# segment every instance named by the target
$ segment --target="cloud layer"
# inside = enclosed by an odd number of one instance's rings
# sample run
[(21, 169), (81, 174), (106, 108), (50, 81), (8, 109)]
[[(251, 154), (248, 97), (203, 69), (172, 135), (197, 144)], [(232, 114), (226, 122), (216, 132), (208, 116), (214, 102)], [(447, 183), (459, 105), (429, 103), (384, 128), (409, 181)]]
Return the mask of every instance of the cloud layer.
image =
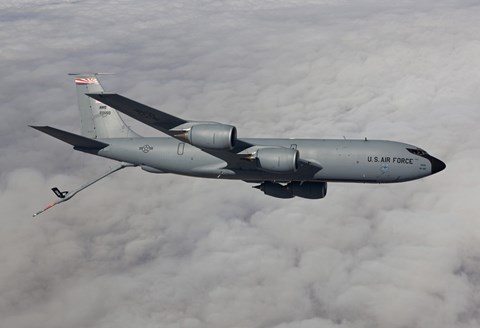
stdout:
[[(478, 38), (480, 7), (473, 1), (402, 1), (391, 5), (381, 1), (172, 1), (71, 1), (3, 1), (0, 8), (0, 69), (2, 73), (0, 163), (0, 327), (293, 327), (478, 327), (480, 323), (479, 207), (480, 179), (477, 170), (479, 160), (480, 42)], [(320, 201), (279, 200), (266, 197), (243, 182), (205, 180), (166, 175), (151, 175), (136, 169), (124, 170), (33, 221), (30, 215), (54, 199), (48, 188), (55, 185), (69, 189), (108, 169), (111, 162), (73, 151), (70, 147), (28, 128), (27, 124), (47, 124), (74, 132), (80, 130), (74, 88), (66, 73), (73, 71), (104, 71), (118, 74), (102, 78), (104, 87), (185, 118), (223, 121), (237, 126), (240, 137), (333, 137), (391, 139), (418, 145), (447, 162), (447, 171), (423, 180), (391, 186), (330, 184), (328, 197)], [(159, 135), (155, 131), (129, 120), (133, 127), (144, 135)]]

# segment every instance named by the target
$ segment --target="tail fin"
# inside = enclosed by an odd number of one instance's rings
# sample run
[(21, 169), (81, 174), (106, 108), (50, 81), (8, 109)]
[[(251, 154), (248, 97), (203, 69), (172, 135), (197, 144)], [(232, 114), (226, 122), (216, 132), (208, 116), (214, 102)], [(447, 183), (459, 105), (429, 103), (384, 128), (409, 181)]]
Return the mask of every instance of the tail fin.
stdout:
[(108, 106), (85, 95), (87, 93), (103, 93), (103, 89), (96, 77), (97, 73), (87, 73), (83, 74), (69, 74), (75, 76), (75, 81), (77, 93), (78, 103), (81, 119), (81, 132), (83, 136), (93, 139), (102, 138), (114, 138), (137, 137), (140, 136), (128, 127), (121, 118), (116, 110)]

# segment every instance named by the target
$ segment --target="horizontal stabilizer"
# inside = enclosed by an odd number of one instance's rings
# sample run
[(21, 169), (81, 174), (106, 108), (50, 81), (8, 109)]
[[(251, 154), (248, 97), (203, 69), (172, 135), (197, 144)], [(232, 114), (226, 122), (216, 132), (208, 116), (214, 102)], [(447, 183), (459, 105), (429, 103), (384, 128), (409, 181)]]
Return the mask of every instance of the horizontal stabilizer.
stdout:
[(54, 137), (71, 145), (78, 148), (95, 149), (102, 149), (108, 146), (109, 144), (95, 140), (75, 134), (58, 129), (52, 127), (46, 126), (29, 126), (42, 132)]

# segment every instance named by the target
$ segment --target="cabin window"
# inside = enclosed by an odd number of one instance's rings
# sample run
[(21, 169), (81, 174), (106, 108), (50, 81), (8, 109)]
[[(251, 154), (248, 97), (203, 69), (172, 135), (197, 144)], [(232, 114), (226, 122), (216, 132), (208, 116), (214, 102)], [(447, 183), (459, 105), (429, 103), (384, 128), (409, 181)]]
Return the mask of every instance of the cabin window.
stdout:
[(406, 149), (411, 153), (415, 155), (422, 156), (428, 155), (427, 154), (427, 152), (422, 149), (418, 148), (415, 149), (409, 148)]

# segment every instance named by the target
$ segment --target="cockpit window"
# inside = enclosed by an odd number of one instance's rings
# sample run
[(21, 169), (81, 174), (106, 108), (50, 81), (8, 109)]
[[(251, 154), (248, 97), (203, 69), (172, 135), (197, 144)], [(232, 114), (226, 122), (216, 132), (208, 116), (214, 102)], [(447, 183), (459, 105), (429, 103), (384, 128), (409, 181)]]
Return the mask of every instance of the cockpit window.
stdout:
[(427, 155), (427, 152), (422, 149), (418, 148), (415, 149), (409, 148), (406, 149), (411, 153), (416, 155), (423, 156)]

